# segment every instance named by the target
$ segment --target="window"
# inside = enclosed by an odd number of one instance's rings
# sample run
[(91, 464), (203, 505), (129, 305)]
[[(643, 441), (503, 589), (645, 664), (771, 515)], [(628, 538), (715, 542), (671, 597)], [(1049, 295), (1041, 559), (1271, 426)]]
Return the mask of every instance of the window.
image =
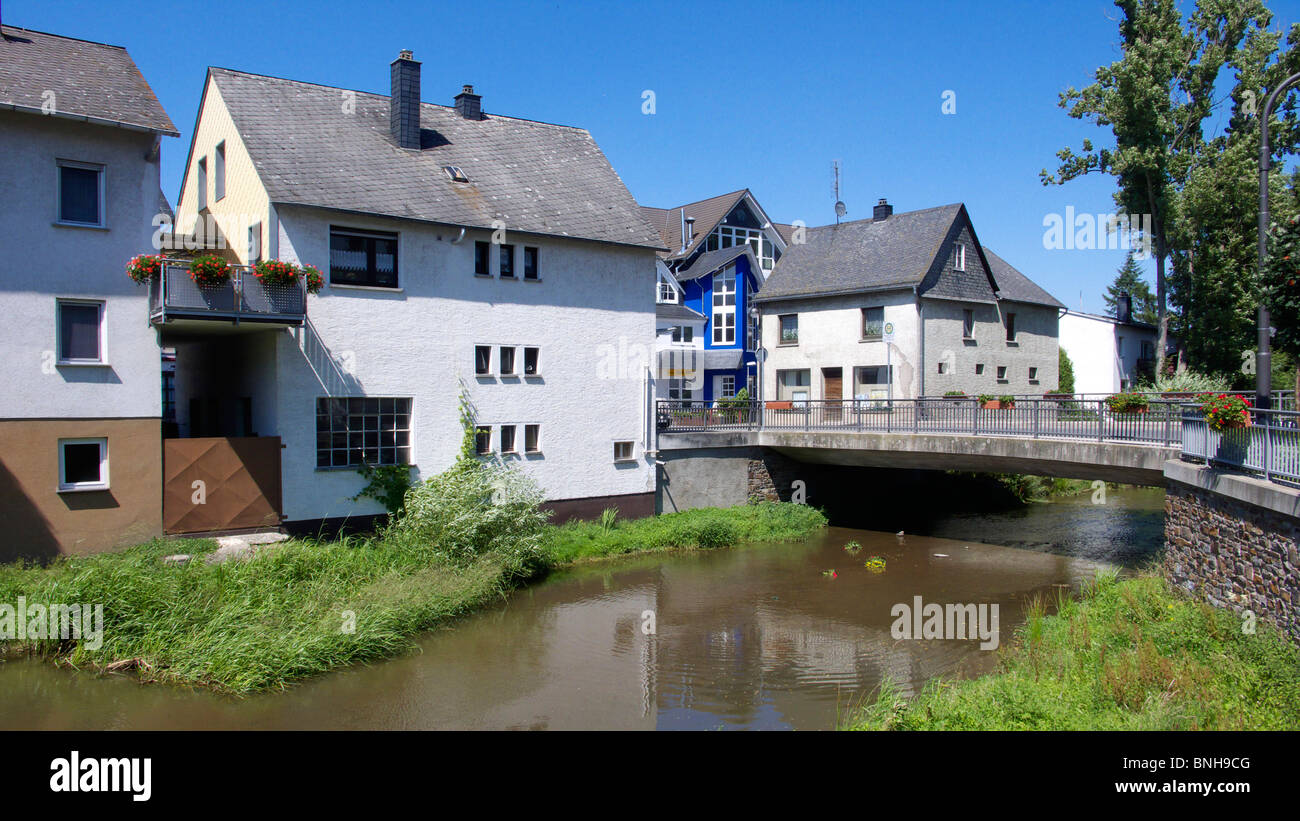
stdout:
[(516, 450), (515, 438), (516, 440), (516, 426), (512, 425), (503, 425), (500, 429), (500, 449), (502, 453), (514, 453)]
[(58, 342), (58, 361), (62, 364), (104, 364), (106, 360), (104, 348), (104, 319), (105, 304), (101, 302), (60, 300), (57, 304)]
[(998, 366), (997, 369), (997, 378), (996, 376), (998, 382), (1006, 382), (1006, 366)]
[(671, 329), (671, 341), (675, 343), (693, 343), (693, 326), (673, 326)]
[(401, 465), (410, 463), (411, 398), (377, 397), (319, 397), (317, 401), (317, 468), (358, 467), (364, 462), (373, 465)]
[(1016, 335), (1015, 318), (1016, 317), (1015, 313), (1008, 313), (1006, 316), (1006, 342), (1015, 342)]
[(662, 303), (677, 303), (677, 292), (671, 283), (664, 279), (659, 279), (659, 291), (658, 300)]
[(474, 274), (482, 276), (490, 276), (489, 264), (490, 254), (490, 243), (485, 241), (476, 241), (474, 246), (475, 250), (474, 263)]
[(631, 441), (616, 441), (614, 444), (614, 461), (629, 461), (633, 459), (633, 449), (634, 443)]
[(525, 440), (524, 445), (526, 453), (535, 453), (540, 451), (540, 424), (527, 424), (525, 427)]
[(499, 269), (500, 277), (505, 278), (514, 278), (514, 266), (513, 264), (514, 246), (509, 244), (501, 244), (499, 247), (500, 260), (499, 258)]
[(479, 376), (490, 375), (491, 346), (475, 346), (475, 374)]
[(479, 455), (485, 455), (490, 452), (491, 444), (491, 426), (476, 426), (475, 441), (476, 453)]
[(208, 207), (208, 173), (207, 158), (203, 157), (198, 160), (196, 174), (197, 206), (197, 210), (200, 211)]
[(724, 224), (708, 236), (705, 242), (705, 248), (709, 251), (746, 244), (750, 245), (763, 270), (770, 273), (776, 261), (781, 257), (772, 240), (768, 239), (761, 229), (739, 227)]
[(954, 246), (954, 271), (964, 272), (966, 269), (966, 249), (964, 244), (959, 243)]
[(884, 308), (879, 307), (868, 307), (862, 309), (862, 339), (867, 340), (877, 340), (883, 338)]
[(1029, 367), (1029, 381), (1032, 383), (1038, 383), (1038, 367)]
[(461, 168), (454, 166), (444, 166), (443, 169), (449, 178), (451, 180), (457, 182), (468, 182), (468, 178), (464, 173)]
[(939, 361), (937, 364), (937, 374), (943, 374), (947, 373), (947, 363), (944, 361)]
[(780, 327), (780, 344), (798, 344), (798, 314), (779, 315)]
[(59, 477), (58, 491), (106, 490), (109, 486), (107, 438), (88, 438), (86, 439), (63, 439), (58, 442)]
[(225, 197), (226, 155), (225, 142), (223, 141), (216, 145), (214, 157), (214, 184), (215, 188), (214, 197), (214, 201), (219, 201)]
[(534, 376), (539, 375), (539, 359), (540, 349), (536, 347), (524, 347), (524, 375), (529, 376)]
[(891, 378), (888, 366), (863, 366), (855, 369), (854, 399), (879, 399), (888, 397)]
[(735, 375), (722, 375), (720, 378), (720, 398), (727, 399), (733, 398), (736, 394)]
[(778, 395), (779, 400), (792, 400), (798, 402), (804, 402), (809, 399), (810, 377), (810, 369), (777, 371)]
[(523, 278), (526, 280), (535, 280), (539, 279), (538, 266), (538, 260), (539, 248), (524, 246), (524, 267)]
[(736, 284), (735, 268), (733, 267), (714, 275), (712, 300), (713, 308), (713, 343), (718, 344), (731, 344), (735, 342)]
[(510, 376), (515, 375), (515, 349), (512, 347), (503, 347), (499, 347), (499, 359), (500, 375), (505, 376)]
[(330, 284), (391, 288), (398, 287), (397, 234), (357, 231), (331, 228), (330, 241)]
[(975, 366), (975, 375), (982, 375), (984, 372), (984, 367), (985, 367), (983, 363), (977, 363)]
[(253, 265), (262, 259), (262, 227), (260, 221), (250, 226), (248, 230), (248, 264)]
[(675, 400), (694, 401), (694, 390), (691, 386), (691, 381), (684, 379), (669, 379), (668, 399)]
[(964, 309), (963, 314), (963, 338), (967, 340), (974, 340), (974, 328), (975, 326), (973, 309)]
[(103, 186), (103, 166), (61, 160), (58, 166), (59, 184), (58, 221), (63, 223), (98, 226), (103, 226), (104, 191)]

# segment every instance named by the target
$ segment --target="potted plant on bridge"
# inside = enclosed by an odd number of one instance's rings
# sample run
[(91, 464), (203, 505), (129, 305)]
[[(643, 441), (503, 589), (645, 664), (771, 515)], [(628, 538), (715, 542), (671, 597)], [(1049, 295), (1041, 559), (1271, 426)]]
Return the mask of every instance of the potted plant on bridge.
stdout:
[(1108, 408), (1113, 413), (1131, 413), (1144, 414), (1149, 412), (1149, 399), (1143, 394), (1132, 392), (1126, 392), (1110, 396), (1105, 400)]
[(1003, 395), (998, 397), (999, 406), (1003, 409), (1013, 409), (1015, 406), (1015, 397), (1011, 395)]
[(1246, 458), (1250, 442), (1250, 428), (1252, 421), (1250, 401), (1242, 396), (1223, 393), (1198, 395), (1202, 413), (1208, 427), (1220, 434), (1216, 456), (1216, 460), (1235, 465), (1242, 465)]
[(982, 409), (998, 409), (1002, 408), (1000, 400), (989, 394), (981, 394), (976, 398)]

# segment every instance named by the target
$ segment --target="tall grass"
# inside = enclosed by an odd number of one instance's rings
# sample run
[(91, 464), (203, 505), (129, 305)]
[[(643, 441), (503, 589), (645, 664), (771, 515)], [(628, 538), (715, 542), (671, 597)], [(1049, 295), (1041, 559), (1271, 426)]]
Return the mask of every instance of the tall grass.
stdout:
[(1122, 581), (1113, 573), (1100, 573), (1079, 599), (1061, 597), (1056, 615), (1045, 615), (1041, 600), (1033, 605), (1014, 645), (1004, 652), (999, 672), (965, 681), (934, 680), (911, 702), (899, 696), (897, 687), (884, 687), (874, 700), (860, 708), (848, 722), (852, 729), (1029, 729), (1052, 730), (1091, 729), (1300, 729), (1300, 651), (1269, 625), (1259, 622), (1255, 634), (1242, 633), (1242, 621), (1230, 612), (1192, 601), (1151, 571)]
[[(194, 683), (234, 693), (283, 688), (294, 681), (346, 665), (395, 655), (411, 648), (416, 634), (474, 609), (551, 567), (581, 558), (669, 547), (717, 547), (747, 539), (796, 538), (826, 524), (820, 513), (800, 506), (775, 504), (679, 514), (618, 523), (602, 538), (600, 524), (542, 527), (537, 548), (504, 543), (494, 524), (483, 552), (475, 554), (418, 536), (425, 532), (458, 533), (468, 525), (438, 511), (413, 520), (418, 524), (370, 537), (351, 536), (337, 541), (293, 540), (277, 545), (251, 560), (209, 565), (202, 560), (216, 545), (206, 540), (158, 540), (117, 553), (61, 559), (46, 567), (0, 565), (0, 602), (13, 603), (22, 595), (30, 603), (103, 604), (104, 641), (96, 651), (72, 641), (42, 640), (24, 644), (0, 643), (0, 651), (32, 653), (82, 667), (103, 667), (123, 661), (135, 667), (143, 680)], [(186, 565), (163, 565), (162, 557), (180, 552), (196, 557)], [(480, 527), (471, 540), (486, 539)]]

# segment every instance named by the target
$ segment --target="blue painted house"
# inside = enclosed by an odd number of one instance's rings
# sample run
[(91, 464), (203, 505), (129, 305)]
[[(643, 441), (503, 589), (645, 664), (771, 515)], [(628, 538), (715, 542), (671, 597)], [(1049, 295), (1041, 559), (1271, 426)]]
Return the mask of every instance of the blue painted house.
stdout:
[(713, 403), (747, 390), (747, 396), (757, 396), (759, 375), (755, 353), (758, 344), (756, 311), (752, 312), (752, 300), (787, 247), (793, 226), (772, 223), (748, 188), (669, 209), (642, 207), (646, 217), (660, 232), (669, 251), (661, 254), (656, 294), (658, 331), (665, 347), (694, 353), (674, 361), (692, 363), (693, 367), (662, 370), (656, 384), (656, 397)]

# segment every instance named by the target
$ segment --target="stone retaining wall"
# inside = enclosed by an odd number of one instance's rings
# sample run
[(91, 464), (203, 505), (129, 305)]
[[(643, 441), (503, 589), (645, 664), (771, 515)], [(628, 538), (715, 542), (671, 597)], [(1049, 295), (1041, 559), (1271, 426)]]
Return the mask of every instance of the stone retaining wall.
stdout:
[(1215, 605), (1241, 613), (1249, 608), (1257, 617), (1274, 622), (1294, 640), (1300, 641), (1300, 519), (1204, 488), (1171, 480), (1166, 488), (1165, 527), (1166, 552), (1163, 563), (1164, 574), (1174, 584)]

